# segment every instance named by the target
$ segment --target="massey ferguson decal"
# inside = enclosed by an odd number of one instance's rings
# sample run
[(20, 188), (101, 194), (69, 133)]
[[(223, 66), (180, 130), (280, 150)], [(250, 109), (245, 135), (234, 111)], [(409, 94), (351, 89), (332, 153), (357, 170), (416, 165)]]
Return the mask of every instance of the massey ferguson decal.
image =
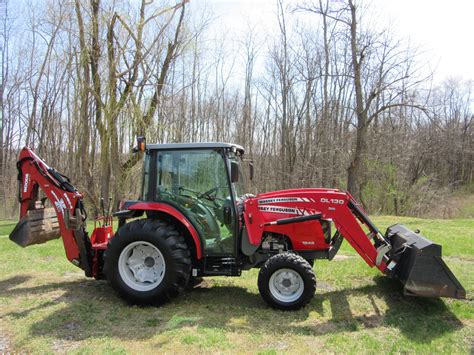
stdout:
[(25, 176), (23, 186), (23, 191), (25, 194), (28, 190), (29, 180), (30, 174), (26, 173)]
[(65, 203), (63, 199), (58, 198), (58, 197), (54, 191), (51, 191), (52, 194), (56, 200), (54, 203), (56, 207), (57, 210), (62, 214), (64, 214), (64, 212), (67, 208)]
[(300, 216), (313, 214), (312, 212), (308, 211), (305, 209), (294, 208), (281, 206), (276, 206), (270, 205), (272, 206), (259, 206), (258, 209), (263, 212), (277, 213), (286, 214), (292, 214)]
[(71, 202), (67, 194), (65, 193), (63, 194), (68, 204), (70, 209), (72, 209), (72, 207), (73, 207)]
[(64, 212), (67, 208), (63, 199), (59, 199), (61, 200), (55, 202), (55, 205), (58, 211), (60, 211), (61, 214), (64, 214)]
[(267, 204), (276, 203), (295, 202), (315, 202), (314, 199), (310, 198), (298, 197), (284, 197), (280, 198), (270, 198), (258, 200), (258, 204), (260, 205)]

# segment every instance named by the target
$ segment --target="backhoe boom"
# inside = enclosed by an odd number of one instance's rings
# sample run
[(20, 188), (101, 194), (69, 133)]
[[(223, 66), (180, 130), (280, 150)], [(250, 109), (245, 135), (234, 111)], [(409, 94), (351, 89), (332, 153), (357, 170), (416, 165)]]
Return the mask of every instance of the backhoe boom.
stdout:
[[(33, 244), (43, 243), (55, 237), (62, 236), (63, 243), (68, 260), (85, 271), (87, 276), (91, 276), (91, 245), (84, 224), (86, 215), (82, 200), (82, 196), (70, 182), (68, 178), (49, 166), (29, 148), (25, 147), (21, 152), (17, 163), (19, 186), (20, 221), (10, 235), (10, 239), (23, 247)], [(49, 200), (52, 206), (50, 209), (45, 207), (45, 198)], [(46, 197), (40, 199), (40, 189)]]

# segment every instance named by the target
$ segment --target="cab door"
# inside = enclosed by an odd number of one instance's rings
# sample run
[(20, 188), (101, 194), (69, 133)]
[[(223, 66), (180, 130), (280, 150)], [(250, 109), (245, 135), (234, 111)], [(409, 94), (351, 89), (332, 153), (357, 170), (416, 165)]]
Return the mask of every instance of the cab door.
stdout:
[(203, 149), (193, 150), (162, 150), (156, 152), (156, 175), (154, 183), (154, 193), (153, 200), (167, 203), (174, 206), (182, 212), (194, 226), (200, 234), (203, 243), (206, 256), (233, 256), (235, 252), (236, 237), (234, 200), (226, 161), (223, 150)]

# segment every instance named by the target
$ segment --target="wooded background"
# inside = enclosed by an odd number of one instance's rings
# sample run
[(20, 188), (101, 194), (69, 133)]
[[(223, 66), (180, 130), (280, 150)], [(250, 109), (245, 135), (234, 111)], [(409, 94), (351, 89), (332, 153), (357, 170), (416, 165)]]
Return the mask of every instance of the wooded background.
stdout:
[(146, 135), (148, 142), (226, 141), (241, 144), (255, 161), (255, 178), (248, 190), (253, 193), (292, 187), (335, 187), (349, 190), (373, 213), (423, 215), (443, 202), (444, 198), (457, 189), (473, 192), (474, 143), (472, 81), (452, 80), (434, 84), (418, 51), (387, 29), (371, 26), (371, 12), (362, 2), (325, 0), (293, 2), (277, 1), (278, 33), (266, 37), (250, 25), (238, 34), (209, 31), (213, 9), (200, 7), (199, 1), (51, 0), (23, 2), (1, 0), (0, 5), (2, 66), (0, 92), (1, 123), (0, 130), (0, 218), (14, 217), (18, 212), (16, 158), (22, 146), (29, 145), (52, 166), (69, 176), (78, 189), (85, 193), (86, 201), (93, 213), (100, 197), (136, 198), (141, 187), (141, 158), (130, 153), (137, 135)]

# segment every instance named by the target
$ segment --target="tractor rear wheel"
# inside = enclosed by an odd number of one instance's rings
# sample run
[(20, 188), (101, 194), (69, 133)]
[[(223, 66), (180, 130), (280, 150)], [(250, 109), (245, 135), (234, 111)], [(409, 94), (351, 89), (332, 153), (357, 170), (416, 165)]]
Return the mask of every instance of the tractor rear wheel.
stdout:
[(261, 296), (271, 307), (286, 310), (297, 310), (309, 303), (314, 295), (316, 287), (316, 279), (312, 268), (308, 262), (302, 257), (296, 254), (286, 252), (274, 256), (268, 259), (264, 265), (260, 270), (258, 278), (258, 285)]
[(104, 272), (108, 281), (114, 290), (128, 302), (134, 304), (161, 304), (179, 295), (185, 288), (189, 279), (191, 268), (191, 261), (189, 249), (184, 239), (174, 226), (158, 220), (148, 219), (141, 219), (123, 225), (111, 240), (105, 253)]

